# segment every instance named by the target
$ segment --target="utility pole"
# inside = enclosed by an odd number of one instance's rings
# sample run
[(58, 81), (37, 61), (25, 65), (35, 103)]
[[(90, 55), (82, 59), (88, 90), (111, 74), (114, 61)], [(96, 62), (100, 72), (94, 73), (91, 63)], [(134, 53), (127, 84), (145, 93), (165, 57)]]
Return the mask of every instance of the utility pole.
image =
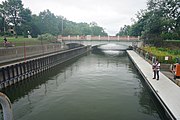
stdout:
[(62, 19), (62, 37), (63, 35), (63, 17)]

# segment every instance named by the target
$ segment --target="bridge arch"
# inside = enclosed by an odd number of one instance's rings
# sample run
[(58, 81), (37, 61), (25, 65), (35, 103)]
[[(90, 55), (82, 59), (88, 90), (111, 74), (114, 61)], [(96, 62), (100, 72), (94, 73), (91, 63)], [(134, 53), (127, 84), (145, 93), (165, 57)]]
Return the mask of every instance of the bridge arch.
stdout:
[(139, 41), (119, 41), (115, 40), (111, 41), (105, 40), (64, 40), (62, 41), (66, 44), (72, 43), (76, 43), (81, 44), (87, 46), (87, 45), (96, 46), (102, 44), (115, 43), (124, 45), (131, 46), (135, 43), (137, 44)]
[(62, 41), (66, 44), (77, 44), (86, 46), (89, 45), (93, 48), (96, 48), (102, 45), (109, 44), (115, 44), (123, 46), (123, 50), (128, 49), (129, 49), (129, 46), (139, 46), (137, 47), (141, 46), (142, 42), (143, 41), (131, 40), (132, 41), (128, 40), (130, 41), (124, 40), (110, 40), (112, 41), (108, 40), (64, 40)]

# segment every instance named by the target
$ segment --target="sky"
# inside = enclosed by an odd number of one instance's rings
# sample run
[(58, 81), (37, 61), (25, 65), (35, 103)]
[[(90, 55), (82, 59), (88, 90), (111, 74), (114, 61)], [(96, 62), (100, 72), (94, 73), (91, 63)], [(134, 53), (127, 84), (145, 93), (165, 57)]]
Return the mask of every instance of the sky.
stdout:
[[(29, 8), (32, 12), (34, 14), (38, 14), (43, 11), (48, 9), (53, 13), (56, 15), (59, 15), (64, 17), (68, 20), (79, 23), (80, 22), (84, 22), (88, 23), (95, 22), (100, 26), (103, 27), (106, 32), (110, 35), (115, 35), (119, 32), (120, 28), (124, 26), (125, 25), (130, 25), (134, 22), (132, 22), (132, 18), (136, 18), (136, 13), (142, 9), (146, 9), (146, 6), (147, 0), (22, 0), (23, 5), (24, 3), (24, 8)], [(4, 1), (5, 0), (0, 0), (0, 1)]]

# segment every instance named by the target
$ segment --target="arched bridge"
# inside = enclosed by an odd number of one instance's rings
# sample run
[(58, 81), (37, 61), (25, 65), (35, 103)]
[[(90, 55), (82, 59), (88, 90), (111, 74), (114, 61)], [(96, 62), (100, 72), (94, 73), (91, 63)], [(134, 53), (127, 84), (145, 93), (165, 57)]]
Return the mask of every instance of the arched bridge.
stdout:
[(117, 36), (109, 37), (110, 36), (105, 37), (95, 36), (89, 38), (87, 37), (82, 36), (84, 37), (75, 36), (77, 37), (61, 37), (60, 40), (62, 40), (64, 43), (69, 45), (73, 43), (74, 45), (74, 43), (78, 44), (85, 45), (85, 46), (90, 45), (94, 48), (96, 48), (102, 45), (109, 44), (117, 44), (123, 47), (121, 48), (115, 48), (113, 49), (120, 50), (125, 50), (129, 48), (129, 46), (139, 46), (143, 43), (142, 42), (138, 37), (121, 37), (121, 38)]
[[(114, 44), (122, 46), (119, 48), (112, 48), (114, 47), (108, 48), (108, 49), (120, 51), (118, 50), (125, 50), (129, 49), (129, 46), (141, 46), (142, 42), (143, 41), (126, 41), (120, 40), (122, 41), (118, 40), (120, 41), (114, 40), (109, 41), (107, 40), (100, 40), (102, 41), (98, 40), (63, 40), (63, 42), (69, 46), (71, 48), (73, 48), (73, 46), (78, 46), (78, 43), (81, 47), (82, 45), (86, 46), (89, 45), (94, 49), (99, 48), (101, 46), (108, 44)], [(106, 49), (107, 51), (107, 48)]]

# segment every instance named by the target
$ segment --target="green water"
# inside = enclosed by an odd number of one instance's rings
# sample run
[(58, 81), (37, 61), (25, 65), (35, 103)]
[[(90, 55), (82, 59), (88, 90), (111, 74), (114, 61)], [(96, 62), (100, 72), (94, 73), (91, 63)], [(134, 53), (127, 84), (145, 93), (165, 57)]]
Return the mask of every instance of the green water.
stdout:
[(163, 120), (167, 119), (164, 115), (161, 108), (156, 100), (148, 91), (144, 85), (143, 80), (135, 68), (125, 52), (110, 51), (106, 51), (106, 53), (91, 53), (76, 59), (67, 62), (25, 81), (7, 89), (2, 92), (5, 92), (12, 101), (14, 118), (16, 120)]

